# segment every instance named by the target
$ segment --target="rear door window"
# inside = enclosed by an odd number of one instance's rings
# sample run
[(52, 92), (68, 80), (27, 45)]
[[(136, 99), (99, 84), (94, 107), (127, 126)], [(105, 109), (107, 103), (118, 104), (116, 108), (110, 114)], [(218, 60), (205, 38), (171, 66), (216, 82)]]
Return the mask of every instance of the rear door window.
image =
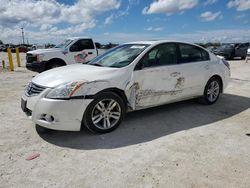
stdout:
[(207, 61), (211, 58), (209, 58), (209, 53), (201, 48), (199, 48), (199, 47), (187, 44), (179, 44), (180, 56), (179, 60), (181, 64), (182, 63), (189, 63), (194, 62)]

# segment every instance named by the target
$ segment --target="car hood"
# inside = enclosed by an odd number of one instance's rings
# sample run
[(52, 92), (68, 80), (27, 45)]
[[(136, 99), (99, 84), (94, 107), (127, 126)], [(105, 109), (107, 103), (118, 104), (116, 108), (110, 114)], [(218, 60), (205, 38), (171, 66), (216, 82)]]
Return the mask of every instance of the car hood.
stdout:
[(33, 54), (37, 54), (52, 53), (57, 52), (61, 52), (64, 50), (61, 48), (49, 48), (47, 49), (39, 49), (27, 52), (28, 53)]
[(41, 86), (53, 88), (61, 84), (73, 81), (83, 81), (90, 82), (94, 81), (105, 80), (107, 81), (117, 76), (117, 72), (119, 71), (118, 68), (100, 67), (91, 65), (81, 64), (72, 64), (74, 65), (70, 65), (52, 69), (39, 74), (31, 80), (34, 82), (34, 83)]

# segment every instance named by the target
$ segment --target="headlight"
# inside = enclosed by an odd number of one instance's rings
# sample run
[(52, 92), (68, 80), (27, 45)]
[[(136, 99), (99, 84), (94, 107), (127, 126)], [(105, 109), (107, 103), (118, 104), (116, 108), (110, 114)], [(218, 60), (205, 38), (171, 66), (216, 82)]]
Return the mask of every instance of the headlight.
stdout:
[(81, 96), (81, 93), (79, 91), (81, 87), (87, 81), (81, 81), (77, 82), (71, 82), (64, 84), (60, 85), (57, 87), (53, 89), (47, 94), (46, 98), (55, 99), (67, 99), (73, 96)]
[(45, 55), (43, 54), (38, 54), (37, 57), (37, 61), (39, 62), (43, 61), (43, 59)]

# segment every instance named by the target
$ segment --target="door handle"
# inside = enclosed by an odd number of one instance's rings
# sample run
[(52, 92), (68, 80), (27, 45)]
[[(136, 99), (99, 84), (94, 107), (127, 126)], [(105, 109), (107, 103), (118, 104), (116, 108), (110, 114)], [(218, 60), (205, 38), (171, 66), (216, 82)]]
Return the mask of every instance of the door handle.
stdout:
[(176, 77), (180, 75), (182, 73), (178, 72), (174, 72), (169, 75), (172, 77)]
[(88, 52), (89, 55), (93, 54), (93, 52)]

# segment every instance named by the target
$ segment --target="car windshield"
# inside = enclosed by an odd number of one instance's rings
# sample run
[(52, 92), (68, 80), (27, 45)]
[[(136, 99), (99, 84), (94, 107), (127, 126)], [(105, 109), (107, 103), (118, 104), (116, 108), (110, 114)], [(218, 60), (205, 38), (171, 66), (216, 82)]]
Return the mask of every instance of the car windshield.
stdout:
[(87, 64), (99, 66), (110, 67), (120, 68), (124, 67), (128, 65), (140, 54), (150, 45), (142, 44), (123, 44), (125, 45), (121, 45), (110, 50), (102, 55), (98, 56)]
[(66, 39), (68, 40), (65, 40), (61, 43), (55, 46), (55, 48), (65, 48), (74, 41), (70, 39)]

